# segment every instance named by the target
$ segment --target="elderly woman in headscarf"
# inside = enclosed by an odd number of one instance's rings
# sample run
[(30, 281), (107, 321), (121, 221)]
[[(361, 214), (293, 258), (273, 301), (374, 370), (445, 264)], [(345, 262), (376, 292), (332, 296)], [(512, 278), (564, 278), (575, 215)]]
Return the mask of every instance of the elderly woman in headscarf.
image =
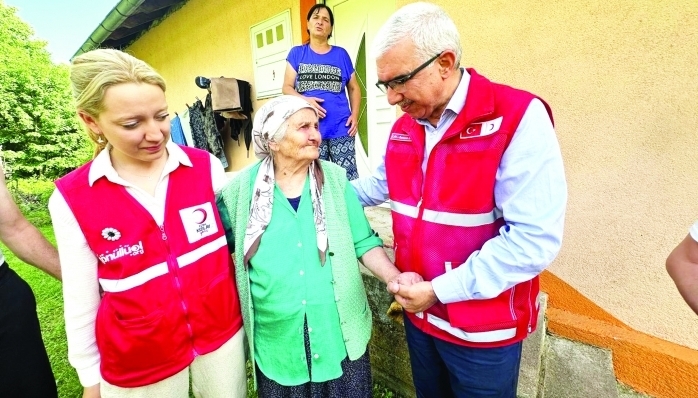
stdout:
[(271, 100), (256, 112), (253, 125), (253, 139), (255, 154), (261, 161), (241, 171), (222, 191), (218, 201), (235, 261), (235, 270), (245, 329), (257, 381), (259, 397), (372, 397), (372, 388), (368, 346), (371, 330), (371, 318), (357, 258), (375, 275), (386, 283), (397, 278), (400, 273), (386, 256), (380, 239), (372, 230), (342, 168), (332, 163), (319, 160), (320, 137), (317, 112), (306, 100), (293, 96), (282, 96)]

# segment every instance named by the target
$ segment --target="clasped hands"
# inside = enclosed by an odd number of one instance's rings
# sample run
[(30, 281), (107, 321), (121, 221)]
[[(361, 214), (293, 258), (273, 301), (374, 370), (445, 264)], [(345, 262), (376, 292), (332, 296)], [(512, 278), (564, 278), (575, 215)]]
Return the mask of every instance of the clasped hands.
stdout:
[(414, 272), (403, 272), (391, 280), (387, 284), (387, 290), (394, 295), (396, 301), (402, 306), (404, 310), (413, 313), (424, 311), (436, 303), (438, 299), (434, 292), (431, 282), (424, 281), (421, 275)]

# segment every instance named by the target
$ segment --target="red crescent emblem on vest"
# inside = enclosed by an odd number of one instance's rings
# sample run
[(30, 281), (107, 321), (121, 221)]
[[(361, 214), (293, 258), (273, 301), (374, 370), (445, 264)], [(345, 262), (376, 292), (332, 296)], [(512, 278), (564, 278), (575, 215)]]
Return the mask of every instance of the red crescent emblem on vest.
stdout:
[(207, 214), (205, 210), (200, 208), (193, 210), (193, 213), (198, 213), (201, 215), (197, 216), (201, 219), (198, 221), (194, 220), (197, 224), (201, 224), (205, 222), (207, 218)]

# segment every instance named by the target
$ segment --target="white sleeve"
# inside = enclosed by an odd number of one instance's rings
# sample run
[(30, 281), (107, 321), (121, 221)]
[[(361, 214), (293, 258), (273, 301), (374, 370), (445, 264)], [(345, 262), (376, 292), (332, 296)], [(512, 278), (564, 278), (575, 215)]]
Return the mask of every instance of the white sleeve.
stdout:
[(698, 241), (698, 221), (696, 221), (691, 227), (689, 232), (692, 238), (696, 241)]
[(62, 271), (64, 307), (69, 362), (76, 370), (81, 384), (85, 387), (100, 384), (100, 355), (96, 345), (95, 326), (97, 312), (101, 301), (97, 271), (97, 258), (89, 247), (74, 215), (60, 192), (56, 189), (51, 196), (48, 205), (56, 238)]
[(567, 198), (567, 189), (561, 153), (552, 123), (542, 102), (535, 98), (530, 104), (501, 160), (496, 176), (494, 192), (496, 207), (502, 211), (505, 223), (497, 236), (486, 242), (480, 250), (473, 253), (461, 266), (436, 278), (432, 282), (435, 293), (442, 303), (448, 303), (473, 299), (485, 299), (495, 297), (516, 284), (530, 280), (541, 272), (553, 261), (561, 247)]
[(385, 165), (385, 154), (384, 154), (380, 163), (376, 168), (371, 176), (365, 177), (350, 181), (351, 184), (362, 206), (373, 206), (382, 204), (389, 199)]
[(224, 167), (219, 159), (211, 154), (210, 156), (211, 160), (211, 173), (213, 190), (216, 194), (224, 187), (228, 180), (227, 176), (226, 176)]

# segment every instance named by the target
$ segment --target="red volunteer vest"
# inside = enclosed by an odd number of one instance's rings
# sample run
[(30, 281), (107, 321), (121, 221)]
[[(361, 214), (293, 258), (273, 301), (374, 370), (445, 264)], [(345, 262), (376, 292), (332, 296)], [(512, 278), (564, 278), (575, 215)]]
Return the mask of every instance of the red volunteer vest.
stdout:
[(107, 382), (122, 387), (137, 387), (160, 381), (179, 372), (191, 363), (195, 356), (212, 352), (230, 339), (242, 326), (239, 303), (224, 231), (215, 203), (210, 170), (210, 155), (203, 151), (183, 147), (194, 167), (181, 165), (169, 175), (164, 224), (158, 225), (145, 208), (121, 186), (100, 177), (90, 188), (88, 179), (91, 161), (55, 182), (74, 214), (90, 248), (98, 258), (98, 278), (104, 293), (96, 319), (96, 339), (101, 358), (101, 375)]
[[(499, 234), (499, 230), (505, 223), (501, 213), (495, 206), (494, 189), (496, 172), (502, 157), (534, 95), (506, 86), (493, 83), (469, 68), (470, 80), (465, 107), (431, 152), (424, 177), (421, 167), (425, 154), (424, 128), (405, 113), (394, 125), (389, 138), (385, 162), (392, 212), (396, 265), (402, 271), (413, 271), (421, 274), (427, 282), (464, 263), (473, 252), (480, 249), (489, 240)], [(479, 347), (494, 347), (508, 345), (521, 340), (536, 328), (539, 285), (538, 276), (531, 280), (517, 285), (492, 299), (464, 301), (445, 305), (439, 302), (423, 313), (407, 314), (411, 321), (425, 333), (459, 345)]]

